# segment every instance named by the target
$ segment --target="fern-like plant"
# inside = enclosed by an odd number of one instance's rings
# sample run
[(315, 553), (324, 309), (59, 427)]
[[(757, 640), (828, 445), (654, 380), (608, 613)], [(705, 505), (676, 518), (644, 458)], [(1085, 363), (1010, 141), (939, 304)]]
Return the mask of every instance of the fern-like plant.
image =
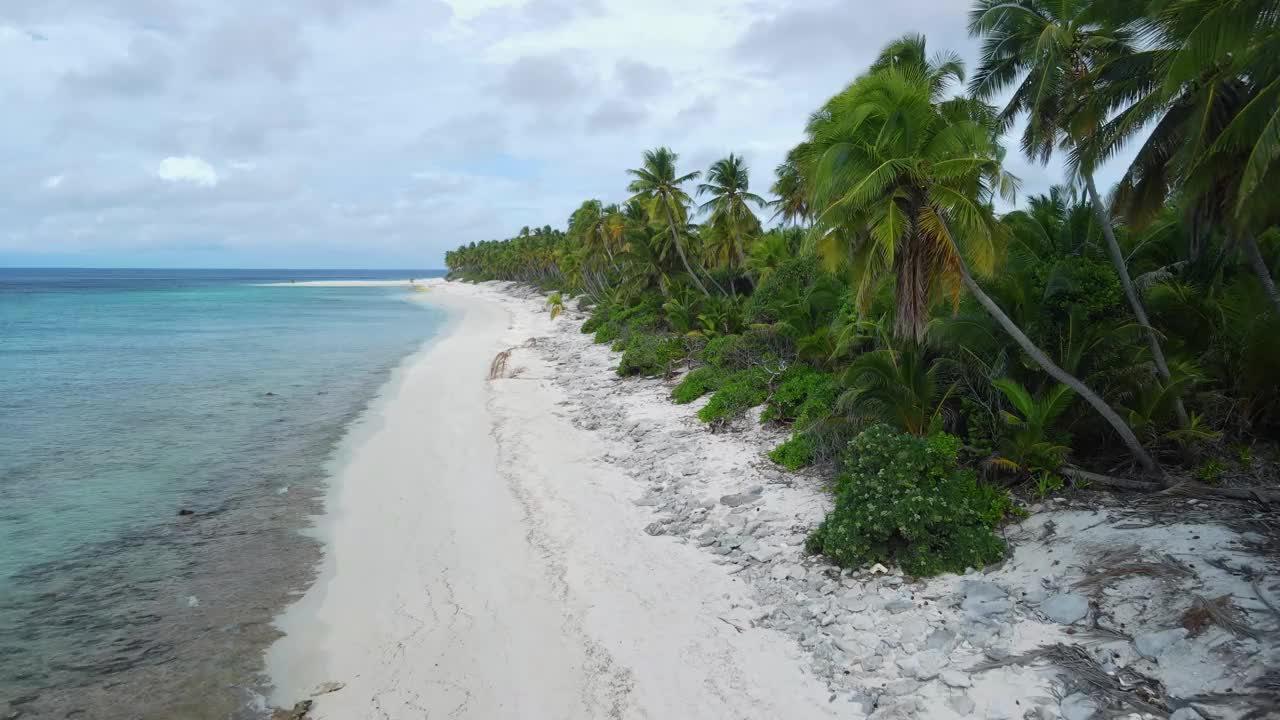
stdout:
[(1001, 454), (990, 460), (996, 467), (1022, 474), (1052, 473), (1061, 466), (1070, 450), (1069, 446), (1056, 441), (1054, 433), (1055, 424), (1071, 405), (1075, 398), (1074, 391), (1062, 384), (1053, 385), (1040, 399), (1035, 397), (1017, 381), (1005, 378), (993, 381), (994, 387), (1000, 391), (1018, 413), (1002, 410), (1001, 415), (1010, 432), (1001, 439)]

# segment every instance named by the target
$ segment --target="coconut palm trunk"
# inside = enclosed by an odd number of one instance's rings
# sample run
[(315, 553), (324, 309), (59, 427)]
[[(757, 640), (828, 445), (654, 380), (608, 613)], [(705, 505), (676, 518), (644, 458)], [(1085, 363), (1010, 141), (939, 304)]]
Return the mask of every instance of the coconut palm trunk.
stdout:
[(755, 289), (755, 283), (750, 274), (746, 269), (746, 257), (744, 244), (742, 241), (741, 234), (735, 226), (735, 247), (740, 270), (743, 277), (745, 277), (751, 289)]
[(1280, 294), (1264, 258), (1257, 243), (1256, 238), (1250, 231), (1242, 234), (1241, 243), (1251, 267), (1257, 275), (1265, 291), (1272, 303), (1277, 313), (1280, 314)]
[(950, 230), (944, 227), (949, 241), (955, 249), (962, 281), (965, 287), (988, 313), (1034, 362), (1052, 377), (1073, 390), (1110, 424), (1145, 471), (1156, 472), (1157, 466), (1126, 422), (1099, 395), (1077, 378), (1064, 370), (1050, 359), (1047, 354), (1034, 343), (982, 289), (971, 275), (967, 263), (951, 235)]
[[(1091, 204), (1106, 241), (1110, 257), (1120, 278), (1123, 290), (1134, 314), (1139, 323), (1143, 327), (1153, 359), (1159, 374), (1167, 383), (1172, 378), (1157, 332), (1151, 325), (1143, 303), (1138, 295), (1129, 273), (1110, 220), (1110, 216), (1099, 194), (1091, 172), (1086, 172), (1084, 177)], [(1181, 397), (1175, 395), (1174, 404), (1181, 428), (1189, 427), (1189, 419)]]
[(669, 205), (664, 202), (663, 204), (669, 224), (669, 228), (673, 244), (686, 271), (700, 291), (707, 297), (712, 296), (699, 279), (697, 275), (693, 270), (687, 258), (679, 238), (674, 218)]

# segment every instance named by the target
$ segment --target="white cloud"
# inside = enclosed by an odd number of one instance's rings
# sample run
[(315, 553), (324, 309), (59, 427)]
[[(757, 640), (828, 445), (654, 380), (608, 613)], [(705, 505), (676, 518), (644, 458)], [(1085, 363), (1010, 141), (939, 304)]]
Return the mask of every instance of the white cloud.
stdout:
[(46, 178), (42, 184), (46, 190), (54, 190), (61, 186), (64, 180), (64, 175), (56, 175)]
[(180, 157), (168, 157), (162, 160), (156, 172), (157, 177), (168, 182), (175, 183), (184, 182), (206, 187), (213, 187), (217, 185), (220, 179), (215, 169), (206, 161), (201, 158), (193, 156), (184, 156)]
[[(702, 170), (731, 151), (745, 156), (757, 191), (771, 185), (773, 169), (802, 135), (808, 114), (859, 73), (886, 42), (910, 30), (928, 34), (930, 50), (954, 49), (972, 62), (978, 46), (964, 31), (971, 0), (903, 0), (891, 5), (851, 0), (368, 0), (0, 0), (0, 99), (24, 112), (5, 116), (5, 162), (0, 164), (0, 195), (16, 221), (0, 232), (0, 265), (40, 260), (52, 254), (95, 253), (96, 262), (233, 266), (439, 266), (444, 251), (457, 244), (512, 235), (522, 226), (561, 225), (582, 199), (624, 200), (628, 167), (635, 167), (646, 149), (665, 144), (680, 154), (680, 171)], [(1061, 175), (1059, 162), (1042, 169), (1021, 159), (1013, 139), (1007, 164), (1025, 179), (1024, 192), (1041, 192)], [(159, 181), (175, 191), (157, 194)]]

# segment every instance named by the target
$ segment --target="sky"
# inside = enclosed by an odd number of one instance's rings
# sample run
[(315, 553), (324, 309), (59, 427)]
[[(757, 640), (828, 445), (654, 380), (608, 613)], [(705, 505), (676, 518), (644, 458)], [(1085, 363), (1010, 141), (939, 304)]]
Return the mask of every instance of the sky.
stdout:
[[(801, 137), (807, 115), (864, 69), (884, 44), (908, 31), (927, 34), (930, 50), (954, 49), (973, 66), (978, 46), (965, 31), (970, 0), (414, 0), (11, 0), (0, 5), (0, 266), (387, 268), (442, 268), (444, 251), (464, 243), (512, 236), (523, 226), (561, 226), (584, 199), (624, 200), (627, 168), (639, 166), (642, 150), (665, 144), (679, 153), (681, 170), (701, 170), (731, 151), (747, 158), (756, 192), (767, 191), (776, 165)], [(1035, 165), (1017, 155), (1014, 141), (1006, 164), (1031, 194), (1063, 180), (1061, 164)], [(1103, 187), (1117, 179), (1122, 158), (1098, 175)]]

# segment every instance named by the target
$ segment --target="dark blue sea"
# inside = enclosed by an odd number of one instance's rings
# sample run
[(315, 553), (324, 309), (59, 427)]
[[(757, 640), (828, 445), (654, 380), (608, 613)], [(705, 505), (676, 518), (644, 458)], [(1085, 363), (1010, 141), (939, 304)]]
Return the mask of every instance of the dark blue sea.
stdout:
[(0, 270), (0, 718), (248, 718), (260, 715), (263, 648), (277, 636), (270, 622), (280, 608), (312, 580), (320, 546), (305, 531), (319, 510), (326, 470), (345, 429), (371, 401), (396, 366), (435, 335), (445, 316), (404, 287), (267, 287), (265, 283), (343, 279), (397, 279), (440, 276), (433, 271), (171, 270)]

